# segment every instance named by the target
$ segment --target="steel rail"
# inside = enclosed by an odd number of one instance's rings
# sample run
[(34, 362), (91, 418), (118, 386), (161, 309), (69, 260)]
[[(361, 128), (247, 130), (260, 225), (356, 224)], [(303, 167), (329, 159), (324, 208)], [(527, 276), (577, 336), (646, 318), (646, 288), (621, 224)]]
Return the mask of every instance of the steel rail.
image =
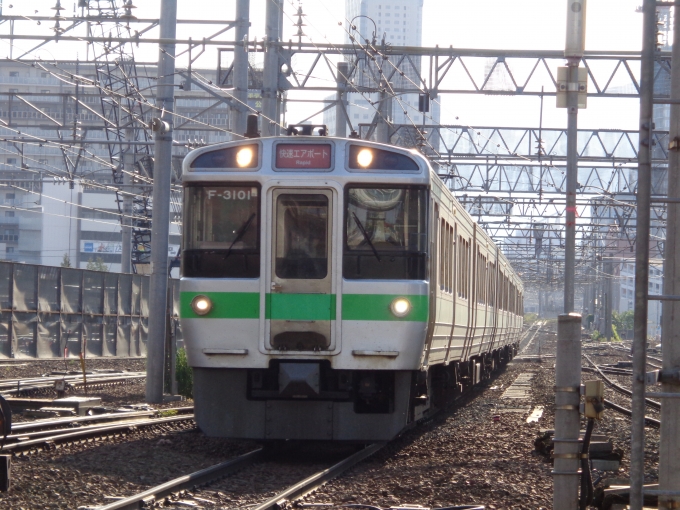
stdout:
[(237, 470), (245, 467), (262, 458), (264, 450), (258, 449), (245, 454), (233, 459), (175, 479), (145, 491), (104, 506), (98, 507), (98, 510), (130, 510), (148, 507), (153, 501), (164, 498), (176, 492), (192, 487), (206, 484), (223, 477)]
[[(150, 506), (154, 502), (186, 489), (210, 483), (263, 458), (263, 449), (258, 449), (236, 458), (187, 475), (182, 476), (142, 492), (107, 505), (98, 507), (98, 510), (134, 510)], [(327, 469), (320, 471), (309, 477), (291, 486), (264, 502), (251, 508), (251, 510), (265, 510), (282, 508), (285, 504), (301, 497), (316, 489), (332, 479), (337, 477), (358, 463), (372, 455), (382, 448), (387, 443), (375, 443), (341, 461)]]
[(85, 439), (96, 436), (127, 430), (134, 430), (139, 427), (146, 427), (166, 424), (183, 421), (193, 420), (193, 414), (184, 416), (154, 419), (145, 421), (140, 421), (130, 422), (123, 424), (97, 426), (89, 427), (77, 431), (25, 441), (9, 444), (0, 449), (0, 452), (15, 451), (31, 449), (28, 447), (47, 446), (57, 442), (62, 442), (70, 440)]
[[(86, 381), (81, 377), (73, 379), (65, 379), (65, 382), (72, 387), (81, 387), (86, 385), (89, 387), (99, 387), (104, 385), (125, 383), (146, 378), (145, 374), (121, 376), (117, 373), (116, 377), (104, 377), (94, 376), (94, 378), (88, 378)], [(50, 389), (54, 387), (54, 382), (63, 379), (59, 378), (45, 380), (44, 382), (30, 382), (22, 384), (21, 380), (17, 380), (13, 386), (9, 383), (3, 385), (0, 382), (0, 394), (11, 395), (24, 392), (28, 392), (40, 390)]]
[(47, 427), (56, 427), (73, 424), (90, 422), (107, 421), (114, 421), (126, 418), (151, 417), (162, 412), (170, 412), (174, 411), (180, 414), (193, 413), (193, 406), (186, 407), (162, 409), (147, 411), (135, 411), (115, 413), (107, 413), (98, 415), (77, 417), (72, 417), (14, 423), (12, 426), (12, 432), (28, 432), (32, 431), (43, 430)]
[(327, 482), (337, 477), (355, 465), (379, 451), (386, 443), (375, 443), (356, 453), (327, 469), (321, 471), (292, 486), (259, 505), (253, 507), (251, 510), (277, 510), (284, 507), (286, 504), (298, 499), (315, 490)]
[[(628, 418), (632, 417), (632, 411), (616, 404), (604, 398), (604, 403), (605, 407), (607, 407), (627, 416)], [(660, 421), (656, 419), (649, 417), (645, 416), (645, 423), (649, 426), (653, 428), (660, 428)]]
[[(17, 384), (24, 385), (52, 383), (59, 380), (64, 380), (67, 382), (74, 382), (78, 383), (83, 381), (83, 374), (71, 375), (23, 378), (11, 379), (4, 379), (0, 380), (0, 389), (16, 387)], [(86, 373), (88, 381), (94, 381), (114, 379), (123, 379), (145, 377), (145, 372), (138, 372), (128, 373), (118, 372), (113, 374), (99, 373)]]
[[(662, 362), (662, 359), (660, 358), (647, 355), (646, 358), (647, 359), (646, 363), (654, 368), (658, 368), (660, 369), (663, 367), (649, 361), (650, 359), (656, 361), (660, 363)], [(625, 352), (628, 358), (633, 358), (633, 357), (630, 353), (630, 349), (619, 347), (614, 346), (610, 346), (610, 348), (611, 348), (618, 351)]]
[(521, 346), (522, 342), (528, 337), (529, 333), (534, 326), (533, 324), (525, 333), (523, 337), (520, 341), (520, 345), (519, 349), (518, 356), (531, 345), (536, 336), (540, 331), (544, 324), (544, 321), (537, 321), (536, 324), (537, 328), (532, 337), (527, 341), (523, 347)]
[[(594, 368), (598, 374), (602, 377), (606, 384), (614, 389), (620, 393), (624, 394), (632, 398), (632, 391), (625, 388), (616, 383), (607, 377), (597, 365), (591, 360), (589, 356), (584, 353), (583, 355), (586, 359)], [(662, 409), (661, 408), (661, 404), (658, 402), (647, 398), (644, 399), (648, 407), (658, 410)]]
[[(39, 430), (31, 432), (7, 435), (5, 445), (16, 444), (26, 444), (30, 441), (42, 438), (47, 438), (51, 440), (55, 437), (59, 437), (63, 434), (69, 434), (74, 432), (74, 428), (61, 428), (63, 429)], [(151, 418), (124, 418), (122, 416), (120, 420), (104, 425), (102, 424), (88, 425), (84, 427), (75, 429), (76, 432), (86, 434), (91, 431), (95, 431), (108, 426), (135, 426), (139, 425), (146, 426)], [(184, 416), (181, 417), (184, 420), (189, 419)]]

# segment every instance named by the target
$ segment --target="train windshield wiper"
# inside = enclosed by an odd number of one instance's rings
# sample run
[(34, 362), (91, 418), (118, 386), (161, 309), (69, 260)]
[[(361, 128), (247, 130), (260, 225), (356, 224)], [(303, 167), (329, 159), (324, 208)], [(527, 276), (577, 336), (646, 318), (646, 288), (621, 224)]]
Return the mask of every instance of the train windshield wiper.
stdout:
[(354, 219), (366, 242), (367, 242), (376, 258), (377, 258), (378, 262), (381, 262), (381, 259), (376, 249), (371, 241), (369, 236), (362, 224), (355, 213), (352, 213)]
[(242, 239), (253, 220), (256, 216), (256, 213), (253, 213), (240, 228), (236, 236), (229, 247), (224, 257), (225, 259), (229, 257), (232, 251), (233, 246)]

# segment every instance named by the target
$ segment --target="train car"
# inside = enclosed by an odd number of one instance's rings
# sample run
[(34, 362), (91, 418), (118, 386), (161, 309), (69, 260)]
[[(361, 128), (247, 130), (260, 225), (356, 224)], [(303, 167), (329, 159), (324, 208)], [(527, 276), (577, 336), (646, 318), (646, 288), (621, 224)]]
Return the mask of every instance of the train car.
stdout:
[(502, 253), (450, 193), (423, 156), (416, 151), (362, 140), (314, 136), (286, 136), (248, 139), (195, 149), (183, 161), (184, 206), (181, 293), (181, 322), (189, 363), (193, 368), (196, 423), (209, 436), (263, 440), (315, 440), (374, 441), (390, 439), (473, 384), (483, 379), (516, 353), (523, 321), (522, 283)]

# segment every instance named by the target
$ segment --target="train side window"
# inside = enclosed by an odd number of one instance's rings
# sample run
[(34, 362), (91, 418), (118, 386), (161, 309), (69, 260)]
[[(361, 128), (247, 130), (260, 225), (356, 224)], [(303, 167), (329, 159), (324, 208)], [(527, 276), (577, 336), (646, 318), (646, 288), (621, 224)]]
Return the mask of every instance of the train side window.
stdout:
[(463, 291), (465, 284), (465, 244), (462, 236), (458, 236), (458, 297), (462, 299), (466, 296)]
[(459, 294), (461, 298), (465, 298), (465, 275), (466, 265), (465, 248), (465, 244), (461, 236), (460, 241), (460, 266), (459, 271), (460, 277), (459, 279), (460, 283), (459, 288), (460, 286)]
[(444, 219), (441, 220), (440, 235), (440, 264), (439, 269), (440, 289), (444, 290), (446, 285), (445, 275), (446, 273), (446, 251), (445, 226), (446, 224)]
[(450, 287), (452, 295), (457, 291), (454, 287), (456, 280), (455, 282), (456, 272), (455, 274), (456, 267), (456, 259), (455, 261), (456, 253), (456, 242), (457, 228), (455, 225), (451, 227), (451, 244), (450, 246), (451, 256), (449, 264), (450, 270)]
[(451, 263), (451, 248), (452, 250), (451, 241), (451, 229), (447, 222), (446, 227), (446, 241), (447, 247), (446, 270), (446, 288), (448, 293), (452, 292), (451, 285), (451, 270), (452, 272)]
[(452, 278), (452, 270), (451, 261), (454, 256), (453, 251), (452, 253), (453, 248), (451, 240), (451, 228), (447, 221), (446, 226), (446, 233), (447, 255), (445, 263), (446, 267), (446, 284), (447, 292), (452, 293), (453, 291), (451, 286)]
[(489, 289), (489, 303), (491, 307), (495, 307), (494, 298), (494, 294), (495, 272), (495, 264), (492, 262), (490, 266)]
[(468, 299), (470, 298), (470, 281), (471, 259), (471, 246), (469, 241), (466, 241), (466, 271), (465, 275), (466, 279), (465, 292), (465, 298)]

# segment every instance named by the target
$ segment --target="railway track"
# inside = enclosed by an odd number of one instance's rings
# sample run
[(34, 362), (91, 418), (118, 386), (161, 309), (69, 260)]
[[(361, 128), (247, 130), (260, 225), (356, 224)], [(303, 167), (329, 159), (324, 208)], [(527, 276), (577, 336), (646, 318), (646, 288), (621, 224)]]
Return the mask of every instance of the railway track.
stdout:
[[(170, 481), (134, 495), (98, 508), (98, 510), (129, 510), (146, 508), (167, 498), (171, 498), (188, 489), (212, 483), (263, 459), (265, 452), (261, 449), (257, 449), (236, 458), (187, 475), (182, 476)], [(320, 487), (327, 482), (338, 477), (349, 469), (379, 451), (386, 443), (375, 443), (349, 456), (330, 467), (319, 471), (258, 504), (249, 506), (251, 510), (269, 510), (280, 509)]]
[(53, 392), (56, 381), (64, 381), (67, 388), (77, 388), (86, 386), (91, 389), (122, 384), (127, 384), (146, 378), (146, 372), (124, 372), (102, 373), (92, 372), (94, 373), (87, 373), (85, 377), (81, 374), (57, 375), (19, 379), (6, 379), (0, 380), (0, 394), (4, 396), (25, 396), (31, 394)]
[[(607, 385), (619, 393), (632, 399), (632, 391), (627, 389), (615, 382), (605, 375), (598, 365), (593, 362), (589, 356), (584, 353), (582, 355), (593, 368), (584, 367), (584, 370), (591, 370), (598, 374)], [(604, 405), (607, 407), (628, 417), (632, 417), (632, 411), (609, 400), (604, 399)], [(656, 428), (660, 428), (660, 421), (654, 418), (645, 416), (645, 421), (646, 425)], [(662, 405), (658, 402), (645, 397), (646, 406), (659, 411)]]
[[(195, 493), (197, 488), (208, 488), (228, 476), (233, 475), (267, 459), (264, 449), (257, 449), (230, 460), (182, 476), (103, 506), (89, 507), (93, 510), (126, 510), (148, 508), (175, 501), (183, 506), (191, 506), (191, 500), (195, 499), (194, 503), (203, 506), (208, 502), (199, 491), (197, 495), (187, 494), (187, 491)], [(316, 490), (331, 480), (339, 477), (349, 469), (381, 450), (387, 443), (382, 442), (372, 444), (350, 455), (329, 467), (317, 471), (271, 496), (256, 503), (246, 505), (249, 510), (277, 510), (291, 507), (297, 501)], [(458, 509), (482, 510), (484, 506), (472, 505), (451, 506), (451, 510)], [(454, 400), (453, 406), (464, 397), (470, 396), (474, 392), (468, 391)], [(433, 415), (421, 422), (426, 423), (432, 421)], [(534, 333), (534, 337), (541, 330), (540, 323)], [(214, 503), (216, 508), (223, 508), (222, 504)], [(348, 506), (366, 507), (366, 505), (350, 505)], [(208, 504), (207, 508), (213, 508)]]
[[(53, 420), (18, 424), (12, 427), (12, 434), (6, 437), (0, 453), (34, 451), (53, 449), (58, 444), (100, 441), (106, 438), (117, 437), (135, 432), (139, 429), (160, 426), (174, 425), (193, 420), (193, 408), (180, 408), (166, 411), (171, 411), (178, 414), (171, 416), (153, 416), (154, 413), (141, 412), (125, 413), (117, 413), (92, 417)], [(93, 423), (90, 425), (83, 425), (83, 423)], [(74, 429), (74, 425), (80, 428)]]
[[(529, 347), (533, 342), (535, 338), (541, 330), (545, 323), (544, 321), (537, 321), (529, 327), (520, 341), (519, 350), (520, 355), (524, 353)], [(533, 329), (533, 333), (530, 338), (530, 336)]]
[[(646, 356), (647, 362), (646, 360), (647, 365), (652, 366), (650, 367), (661, 369), (662, 366), (658, 364), (657, 363), (661, 363), (664, 361), (662, 359), (648, 354)], [(632, 359), (634, 357), (630, 353), (630, 349), (610, 345), (610, 349), (611, 348), (618, 351), (625, 352), (628, 358)], [(652, 360), (658, 362), (654, 363), (648, 360)]]

